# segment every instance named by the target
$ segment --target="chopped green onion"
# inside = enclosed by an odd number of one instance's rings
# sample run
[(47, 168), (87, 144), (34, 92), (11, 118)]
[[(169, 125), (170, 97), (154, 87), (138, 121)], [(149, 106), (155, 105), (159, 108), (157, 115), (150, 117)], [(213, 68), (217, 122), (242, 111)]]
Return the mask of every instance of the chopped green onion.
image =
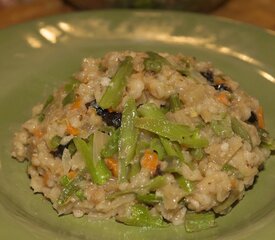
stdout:
[(237, 118), (233, 117), (231, 119), (231, 124), (233, 132), (238, 135), (243, 139), (246, 141), (252, 146), (252, 141), (250, 136), (247, 130), (243, 125)]
[(174, 112), (180, 109), (182, 105), (182, 103), (180, 99), (178, 94), (172, 94), (169, 99), (169, 103), (170, 111), (173, 112)]
[(57, 202), (59, 204), (57, 205), (62, 205), (66, 203), (70, 197), (74, 195), (80, 188), (79, 189), (79, 184), (83, 179), (84, 181), (84, 175), (85, 171), (83, 170), (78, 173), (78, 174), (74, 179), (67, 181), (68, 180), (64, 177), (62, 177), (60, 181), (61, 181), (63, 188)]
[(193, 213), (188, 212), (185, 217), (185, 228), (187, 232), (195, 232), (207, 229), (215, 226), (216, 225), (215, 220), (215, 216), (213, 212), (201, 213)]
[(59, 181), (62, 186), (66, 186), (70, 181), (69, 177), (67, 175), (63, 175), (60, 179)]
[(149, 58), (148, 58), (144, 60), (144, 67), (146, 71), (149, 71), (157, 73), (161, 71), (162, 67), (162, 63), (160, 61)]
[(53, 150), (57, 148), (59, 146), (62, 139), (63, 138), (57, 135), (53, 136), (55, 137), (51, 137), (53, 138), (51, 139), (49, 144), (51, 149)]
[(80, 190), (77, 190), (75, 194), (76, 196), (76, 198), (77, 196), (79, 200), (82, 201), (86, 199), (85, 194), (84, 196), (84, 191), (82, 189), (78, 189)]
[(231, 125), (231, 121), (229, 117), (227, 117), (221, 120), (213, 120), (210, 124), (212, 129), (217, 136), (224, 138), (228, 138), (232, 137), (234, 133), (233, 132)]
[(133, 67), (132, 62), (132, 57), (128, 56), (121, 63), (110, 84), (107, 88), (99, 103), (99, 106), (104, 109), (115, 108), (119, 104), (121, 100), (123, 95), (123, 91), (126, 85), (128, 77), (132, 74)]

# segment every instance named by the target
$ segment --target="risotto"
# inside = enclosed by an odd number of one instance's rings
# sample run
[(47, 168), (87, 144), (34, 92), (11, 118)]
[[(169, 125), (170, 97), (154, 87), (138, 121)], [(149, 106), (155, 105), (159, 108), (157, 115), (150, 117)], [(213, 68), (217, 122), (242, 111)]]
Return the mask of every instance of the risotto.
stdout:
[(81, 217), (86, 214), (94, 219), (113, 219), (124, 224), (145, 227), (163, 227), (170, 224), (177, 225), (184, 224), (187, 232), (198, 231), (215, 225), (215, 217), (228, 213), (235, 204), (243, 198), (246, 189), (253, 184), (255, 177), (275, 146), (274, 141), (265, 129), (262, 108), (257, 100), (240, 89), (239, 84), (207, 62), (203, 62), (181, 54), (173, 55), (165, 53), (124, 51), (107, 53), (103, 58), (84, 58), (80, 72), (74, 75), (73, 79), (49, 96), (45, 103), (36, 105), (32, 112), (32, 118), (24, 123), (20, 131), (15, 134), (12, 156), (20, 161), (29, 160), (28, 171), (31, 188), (37, 193), (41, 193), (52, 202), (54, 209), (61, 215), (72, 213), (76, 217)]

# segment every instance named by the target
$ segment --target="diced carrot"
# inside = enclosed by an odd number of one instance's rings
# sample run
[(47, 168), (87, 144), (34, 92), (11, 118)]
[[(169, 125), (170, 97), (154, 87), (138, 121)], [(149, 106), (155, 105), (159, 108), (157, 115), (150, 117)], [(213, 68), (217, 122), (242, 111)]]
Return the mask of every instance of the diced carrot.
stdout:
[(157, 153), (153, 152), (149, 150), (146, 150), (141, 160), (141, 166), (144, 168), (148, 169), (153, 174), (155, 173), (159, 164), (158, 156)]
[(237, 186), (237, 181), (234, 179), (232, 179), (231, 182), (231, 186), (232, 188), (236, 188)]
[(116, 159), (112, 158), (105, 158), (105, 162), (108, 168), (112, 173), (113, 176), (116, 177), (118, 176), (118, 161)]
[(44, 134), (44, 132), (39, 128), (35, 128), (33, 132), (33, 135), (38, 138), (41, 138)]
[(229, 106), (230, 104), (229, 96), (228, 96), (226, 92), (220, 92), (220, 94), (219, 92), (217, 96), (216, 94), (216, 98), (217, 100), (225, 105)]
[(69, 171), (67, 175), (69, 179), (71, 179), (75, 178), (77, 174), (76, 171), (70, 170), (72, 171)]
[(225, 80), (221, 78), (217, 78), (216, 80), (215, 78), (215, 84), (224, 84), (226, 81)]
[(260, 106), (257, 111), (256, 113), (258, 121), (258, 125), (260, 129), (261, 128), (263, 129), (265, 126), (264, 119), (263, 108)]
[(74, 127), (68, 122), (67, 123), (67, 127), (66, 131), (71, 135), (74, 135), (75, 136), (79, 134), (79, 129), (78, 129)]
[(45, 172), (45, 174), (43, 176), (43, 181), (44, 185), (46, 185), (47, 187), (49, 176), (47, 172)]
[(79, 109), (81, 105), (82, 101), (80, 97), (79, 97), (71, 104), (70, 108), (73, 110), (74, 109)]

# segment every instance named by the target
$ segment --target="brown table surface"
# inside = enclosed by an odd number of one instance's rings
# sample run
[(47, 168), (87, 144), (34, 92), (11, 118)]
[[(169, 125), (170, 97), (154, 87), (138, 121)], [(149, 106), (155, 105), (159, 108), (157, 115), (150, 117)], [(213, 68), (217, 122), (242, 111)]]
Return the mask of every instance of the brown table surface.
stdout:
[[(248, 23), (275, 31), (275, 0), (230, 0), (224, 4), (217, 9), (208, 13), (210, 15), (215, 15), (224, 17)], [(34, 0), (30, 3), (20, 4), (10, 7), (0, 7), (0, 28), (5, 28), (18, 23), (24, 22), (41, 17), (67, 12), (77, 11), (77, 9), (65, 3), (61, 0)]]

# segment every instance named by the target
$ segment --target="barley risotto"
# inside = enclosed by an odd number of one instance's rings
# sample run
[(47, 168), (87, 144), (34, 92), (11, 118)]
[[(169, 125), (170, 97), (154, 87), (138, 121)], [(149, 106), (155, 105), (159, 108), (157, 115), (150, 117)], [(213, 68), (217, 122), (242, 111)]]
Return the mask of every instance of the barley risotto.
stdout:
[(32, 118), (24, 123), (20, 131), (15, 134), (12, 156), (20, 161), (29, 160), (28, 172), (31, 188), (51, 201), (59, 215), (72, 213), (76, 217), (81, 217), (85, 214), (94, 219), (105, 219), (114, 218), (118, 221), (127, 225), (157, 227), (184, 224), (187, 232), (197, 231), (215, 226), (215, 217), (226, 214), (231, 210), (232, 206), (242, 199), (247, 188), (253, 184), (255, 177), (275, 146), (275, 141), (269, 135), (264, 126), (263, 110), (258, 101), (241, 90), (236, 82), (208, 62), (203, 62), (181, 54), (173, 55), (166, 53), (125, 51), (108, 53), (102, 58), (85, 58), (82, 63), (82, 68), (69, 82), (49, 96), (45, 103), (36, 105), (32, 111)]

